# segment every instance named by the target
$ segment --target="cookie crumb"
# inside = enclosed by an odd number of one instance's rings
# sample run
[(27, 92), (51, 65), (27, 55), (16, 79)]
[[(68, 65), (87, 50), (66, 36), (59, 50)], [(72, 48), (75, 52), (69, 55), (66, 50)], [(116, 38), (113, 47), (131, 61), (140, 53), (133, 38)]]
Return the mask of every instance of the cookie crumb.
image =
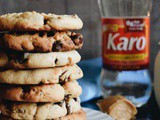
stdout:
[(116, 120), (127, 120), (134, 119), (136, 114), (137, 114), (137, 110), (135, 106), (128, 100), (122, 96), (118, 95), (114, 96), (112, 96), (98, 102), (97, 104), (102, 112), (104, 112), (108, 114)]

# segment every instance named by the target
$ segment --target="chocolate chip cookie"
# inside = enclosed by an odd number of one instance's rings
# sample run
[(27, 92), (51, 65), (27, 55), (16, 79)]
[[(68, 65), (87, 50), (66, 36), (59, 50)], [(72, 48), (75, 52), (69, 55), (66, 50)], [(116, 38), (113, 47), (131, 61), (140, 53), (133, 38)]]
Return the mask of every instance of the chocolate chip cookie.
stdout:
[(0, 16), (0, 30), (3, 31), (43, 31), (60, 30), (77, 30), (82, 28), (83, 24), (80, 18), (76, 15), (57, 15), (49, 13), (49, 14), (42, 13), (38, 13), (34, 11), (33, 12), (15, 13), (11, 13)]

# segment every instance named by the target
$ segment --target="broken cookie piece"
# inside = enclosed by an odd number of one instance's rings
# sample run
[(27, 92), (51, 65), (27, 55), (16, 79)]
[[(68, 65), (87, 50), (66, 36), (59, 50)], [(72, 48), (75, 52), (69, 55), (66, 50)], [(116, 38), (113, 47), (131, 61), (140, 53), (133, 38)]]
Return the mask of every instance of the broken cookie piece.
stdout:
[(137, 114), (137, 110), (136, 108), (130, 101), (123, 97), (119, 95), (115, 96), (109, 97), (103, 100), (99, 101), (97, 105), (99, 106), (100, 110), (108, 114), (112, 117), (117, 120), (129, 120), (134, 119), (136, 114)]

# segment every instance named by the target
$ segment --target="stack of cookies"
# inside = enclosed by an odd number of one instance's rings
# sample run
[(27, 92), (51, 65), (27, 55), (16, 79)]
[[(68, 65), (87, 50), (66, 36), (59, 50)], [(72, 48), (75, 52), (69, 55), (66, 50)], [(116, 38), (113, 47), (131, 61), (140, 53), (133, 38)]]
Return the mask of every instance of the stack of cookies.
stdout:
[(75, 64), (80, 61), (80, 57), (79, 53), (74, 50), (81, 48), (83, 44), (82, 38), (83, 38), (81, 34), (71, 31), (73, 30), (77, 30), (82, 28), (83, 24), (80, 18), (76, 15), (62, 15), (48, 14), (33, 12), (25, 12), (23, 13), (16, 13), (8, 14), (0, 16), (0, 61), (0, 102), (1, 120), (69, 120), (85, 120), (86, 118), (85, 114), (80, 105), (79, 97), (82, 92), (82, 88), (78, 84), (77, 79), (81, 78), (83, 74), (80, 68)]

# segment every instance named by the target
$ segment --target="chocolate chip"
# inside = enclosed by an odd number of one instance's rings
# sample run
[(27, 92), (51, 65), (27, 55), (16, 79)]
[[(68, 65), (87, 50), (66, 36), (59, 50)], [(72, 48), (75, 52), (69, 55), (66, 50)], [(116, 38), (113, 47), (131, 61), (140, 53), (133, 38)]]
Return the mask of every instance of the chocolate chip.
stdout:
[(0, 68), (0, 72), (3, 72), (7, 70), (7, 68)]
[(82, 35), (78, 33), (72, 33), (70, 37), (71, 37), (72, 40), (82, 38)]
[(71, 107), (68, 103), (66, 106), (67, 110), (67, 115), (71, 114)]
[(48, 32), (47, 33), (47, 37), (51, 37), (55, 35), (55, 32), (54, 31), (50, 31)]
[(75, 45), (79, 45), (82, 44), (83, 40), (81, 39), (83, 38), (82, 35), (77, 33), (78, 34), (73, 34), (70, 36)]
[(67, 115), (71, 114), (71, 107), (69, 103), (69, 102), (71, 95), (69, 93), (67, 96), (66, 94), (64, 101), (65, 99), (67, 111)]
[(3, 37), (5, 33), (0, 33), (0, 37), (2, 38)]
[(69, 102), (71, 95), (72, 94), (69, 94), (65, 96), (64, 100), (66, 103), (70, 103)]
[(14, 57), (12, 52), (8, 51), (6, 51), (6, 53), (8, 57), (8, 59), (9, 61), (13, 59), (13, 57)]
[(39, 36), (42, 37), (44, 36), (44, 32), (39, 32)]
[(41, 85), (45, 84), (41, 81), (39, 84), (40, 85)]
[(26, 52), (28, 51), (23, 45), (22, 48), (25, 53)]
[(30, 87), (28, 86), (21, 86), (21, 87), (23, 91), (23, 92), (28, 93), (30, 92)]
[(24, 57), (19, 57), (15, 60), (21, 64), (27, 62), (29, 60), (27, 59), (22, 58)]
[(63, 80), (61, 79), (60, 78), (59, 83), (61, 86), (62, 86), (69, 81), (67, 77)]
[(60, 106), (61, 108), (62, 106), (64, 102), (65, 101), (60, 101), (62, 102), (54, 103), (55, 104), (56, 104)]
[(35, 31), (31, 31), (27, 33), (31, 35), (33, 35), (37, 33)]
[(46, 25), (48, 20), (44, 19), (44, 25)]
[(52, 51), (55, 52), (59, 52), (61, 49), (63, 45), (61, 42), (61, 41), (58, 40), (57, 42), (56, 40), (52, 46)]
[(67, 82), (67, 78), (63, 79), (60, 78), (67, 72), (67, 70), (65, 71), (60, 75), (59, 80), (59, 84), (63, 85)]
[(55, 62), (56, 65), (58, 61), (57, 57), (54, 62)]
[(2, 102), (9, 111), (11, 109), (13, 104), (12, 105), (13, 102), (9, 100), (2, 100)]
[(18, 32), (15, 33), (15, 32), (11, 34), (17, 34), (15, 35), (20, 36), (25, 33), (23, 32), (18, 31)]
[(76, 102), (79, 100), (77, 98), (73, 98), (75, 101)]
[(71, 95), (72, 94), (69, 94), (65, 96), (66, 99), (70, 99)]
[(18, 113), (25, 113), (27, 111), (25, 109), (21, 108), (22, 109), (18, 109)]
[(63, 85), (63, 80), (61, 79), (59, 79), (59, 84), (62, 85)]
[(38, 102), (37, 105), (37, 106), (41, 106), (46, 104), (42, 102)]
[(9, 61), (10, 60), (14, 60), (15, 62), (19, 62), (21, 64), (29, 60), (26, 58), (25, 59), (24, 53), (20, 52), (12, 52), (8, 51), (7, 53)]

